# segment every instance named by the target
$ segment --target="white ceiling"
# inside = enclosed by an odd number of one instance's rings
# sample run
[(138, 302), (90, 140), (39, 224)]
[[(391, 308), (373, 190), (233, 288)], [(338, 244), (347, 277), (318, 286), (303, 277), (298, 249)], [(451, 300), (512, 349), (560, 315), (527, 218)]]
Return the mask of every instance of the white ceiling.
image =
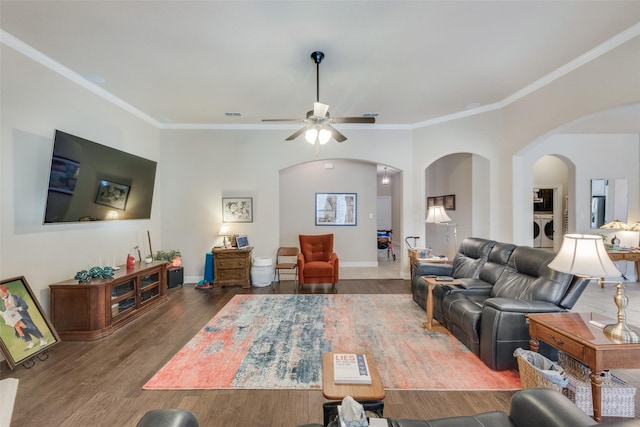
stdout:
[[(107, 80), (101, 88), (156, 122), (189, 126), (197, 124), (216, 126), (279, 126), (260, 123), (263, 118), (303, 118), (316, 98), (316, 68), (309, 54), (320, 49), (326, 56), (320, 67), (320, 101), (329, 104), (332, 116), (358, 116), (372, 112), (379, 113), (376, 126), (408, 127), (446, 119), (452, 115), (467, 114), (470, 103), (488, 110), (548, 81), (550, 74), (568, 64), (579, 64), (593, 48), (597, 53), (612, 47), (611, 40), (623, 40), (640, 35), (640, 1), (302, 1), (42, 1), (0, 1), (2, 40), (17, 49), (34, 49), (79, 75), (95, 74)], [(640, 131), (640, 112), (637, 107), (622, 114), (628, 116), (618, 127)], [(225, 112), (240, 112), (242, 117), (226, 117)], [(576, 125), (596, 131), (586, 123)]]

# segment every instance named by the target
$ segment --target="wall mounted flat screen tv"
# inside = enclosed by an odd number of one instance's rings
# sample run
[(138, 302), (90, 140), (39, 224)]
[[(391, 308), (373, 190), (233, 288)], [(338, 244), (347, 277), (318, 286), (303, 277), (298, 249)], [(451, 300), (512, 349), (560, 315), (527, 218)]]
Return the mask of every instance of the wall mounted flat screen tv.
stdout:
[(157, 163), (153, 161), (57, 130), (55, 132), (49, 184), (45, 212), (44, 223), (58, 223), (92, 221), (144, 219), (150, 218)]

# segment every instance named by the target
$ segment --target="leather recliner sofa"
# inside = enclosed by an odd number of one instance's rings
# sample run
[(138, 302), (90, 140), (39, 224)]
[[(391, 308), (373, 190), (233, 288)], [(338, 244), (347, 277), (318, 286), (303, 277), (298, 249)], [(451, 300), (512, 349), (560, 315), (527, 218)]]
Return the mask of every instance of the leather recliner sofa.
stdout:
[[(513, 353), (516, 348), (529, 348), (529, 336), (526, 315), (532, 313), (567, 311), (571, 309), (590, 280), (551, 270), (548, 265), (555, 255), (550, 251), (477, 238), (467, 238), (462, 243), (451, 265), (420, 263), (415, 266), (412, 281), (412, 292), (414, 301), (424, 308), (427, 294), (427, 285), (421, 277), (427, 275), (450, 276), (458, 280), (460, 285), (443, 284), (434, 288), (434, 318), (446, 327), (490, 368), (495, 370), (512, 369), (518, 365)], [(554, 351), (541, 342), (540, 352), (554, 359)]]
[[(429, 420), (407, 419), (386, 419), (389, 427), (538, 427), (581, 427), (605, 425), (612, 427), (628, 427), (640, 425), (640, 420), (632, 419), (599, 424), (581, 410), (560, 392), (550, 389), (527, 389), (515, 393), (511, 401), (509, 414), (499, 411), (494, 411), (468, 416), (458, 416)], [(327, 427), (339, 427), (339, 421), (332, 421)], [(309, 424), (304, 427), (320, 427), (321, 424)]]

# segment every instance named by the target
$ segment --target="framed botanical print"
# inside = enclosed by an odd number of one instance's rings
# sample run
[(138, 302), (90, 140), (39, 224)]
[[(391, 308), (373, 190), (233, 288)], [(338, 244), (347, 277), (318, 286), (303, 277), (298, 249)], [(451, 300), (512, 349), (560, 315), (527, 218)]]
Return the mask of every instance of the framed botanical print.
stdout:
[(222, 198), (223, 218), (223, 223), (241, 223), (243, 222), (248, 223), (253, 222), (253, 205), (251, 197), (237, 197), (233, 198)]

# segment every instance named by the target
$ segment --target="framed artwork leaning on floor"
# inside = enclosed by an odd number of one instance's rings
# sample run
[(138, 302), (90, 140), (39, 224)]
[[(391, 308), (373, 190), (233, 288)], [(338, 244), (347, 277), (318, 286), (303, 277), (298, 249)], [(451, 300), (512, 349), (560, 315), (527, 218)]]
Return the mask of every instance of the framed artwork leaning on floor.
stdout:
[(48, 349), (59, 342), (60, 338), (35, 297), (24, 276), (0, 281), (0, 350), (10, 368), (13, 369), (17, 364), (26, 363), (37, 356), (42, 360), (46, 359)]

